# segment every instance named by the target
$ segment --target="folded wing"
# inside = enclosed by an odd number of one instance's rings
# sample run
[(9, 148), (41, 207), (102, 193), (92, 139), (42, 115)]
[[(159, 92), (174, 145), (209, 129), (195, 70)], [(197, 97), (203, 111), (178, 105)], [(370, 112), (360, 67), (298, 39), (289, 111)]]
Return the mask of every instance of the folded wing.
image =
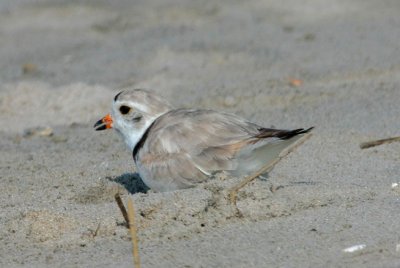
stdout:
[(292, 131), (263, 128), (255, 124), (246, 121), (234, 115), (207, 110), (191, 110), (182, 109), (169, 112), (156, 120), (151, 129), (151, 133), (137, 155), (137, 165), (142, 176), (148, 177), (143, 180), (156, 180), (156, 176), (162, 177), (164, 186), (167, 181), (171, 182), (167, 188), (161, 190), (170, 190), (190, 187), (205, 180), (215, 172), (225, 170), (236, 176), (243, 176), (256, 170), (276, 158), (282, 150), (298, 139), (295, 137), (310, 130), (297, 129)]

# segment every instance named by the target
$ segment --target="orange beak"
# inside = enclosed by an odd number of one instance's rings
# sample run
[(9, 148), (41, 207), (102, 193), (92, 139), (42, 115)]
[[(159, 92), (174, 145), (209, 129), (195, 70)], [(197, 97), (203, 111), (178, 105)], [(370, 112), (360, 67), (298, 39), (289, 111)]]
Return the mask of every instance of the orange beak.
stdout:
[(112, 128), (113, 119), (112, 118), (110, 114), (108, 114), (101, 119), (95, 123), (94, 127), (96, 131), (98, 131)]

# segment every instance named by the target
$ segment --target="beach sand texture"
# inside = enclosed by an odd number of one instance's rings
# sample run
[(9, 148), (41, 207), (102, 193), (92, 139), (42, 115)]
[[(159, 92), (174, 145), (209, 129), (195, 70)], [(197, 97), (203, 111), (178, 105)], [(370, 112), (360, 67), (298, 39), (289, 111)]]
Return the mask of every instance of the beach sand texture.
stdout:
[[(163, 0), (134, 2), (126, 0), (98, 1), (2, 0), (0, 7), (0, 267), (133, 267), (130, 237), (113, 196), (119, 191), (125, 202), (132, 191), (136, 210), (142, 267), (400, 267), (400, 186), (400, 142), (362, 150), (358, 145), (364, 141), (400, 136), (400, 2), (396, 0), (381, 0), (195, 1)], [(166, 193), (143, 192), (145, 187), (136, 176), (131, 154), (114, 131), (95, 132), (92, 125), (109, 111), (113, 96), (126, 86), (153, 89), (163, 95), (177, 107), (209, 108), (235, 113), (267, 127), (294, 128), (316, 126), (313, 137), (283, 160), (264, 179), (257, 179), (239, 192), (237, 205), (241, 216), (228, 204), (227, 190), (241, 179), (220, 177), (192, 189)]]

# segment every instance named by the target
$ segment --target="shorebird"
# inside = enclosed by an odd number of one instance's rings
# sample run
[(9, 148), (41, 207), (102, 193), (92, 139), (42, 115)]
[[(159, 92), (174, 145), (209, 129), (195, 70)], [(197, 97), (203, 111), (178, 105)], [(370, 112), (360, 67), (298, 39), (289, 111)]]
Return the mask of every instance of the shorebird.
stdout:
[[(162, 192), (192, 187), (211, 178), (217, 172), (224, 171), (233, 176), (238, 177), (247, 175), (255, 177), (261, 175), (263, 169), (267, 170), (279, 159), (281, 152), (295, 143), (301, 137), (313, 128), (288, 130), (266, 128), (239, 117), (233, 114), (204, 109), (174, 109), (165, 99), (151, 91), (140, 89), (128, 89), (117, 94), (113, 100), (111, 112), (94, 124), (95, 130), (115, 129), (126, 143), (133, 156), (139, 174), (145, 184), (153, 190)], [(232, 190), (240, 188), (247, 183), (242, 183)]]

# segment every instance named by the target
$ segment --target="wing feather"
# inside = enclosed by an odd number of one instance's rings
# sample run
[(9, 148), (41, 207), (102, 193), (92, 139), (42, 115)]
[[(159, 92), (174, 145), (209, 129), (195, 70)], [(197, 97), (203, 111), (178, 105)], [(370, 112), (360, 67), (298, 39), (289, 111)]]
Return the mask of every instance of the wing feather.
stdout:
[[(168, 184), (170, 189), (177, 189), (190, 187), (205, 180), (214, 172), (223, 170), (230, 171), (234, 174), (242, 174), (241, 170), (247, 170), (254, 167), (254, 157), (266, 155), (265, 151), (272, 148), (281, 150), (280, 141), (288, 140), (293, 136), (304, 133), (302, 129), (292, 131), (269, 129), (264, 128), (244, 120), (234, 115), (216, 112), (211, 110), (192, 110), (180, 109), (171, 111), (157, 119), (151, 129), (146, 141), (138, 153), (137, 158), (137, 164), (144, 181), (162, 180), (164, 184)], [(255, 162), (266, 161), (265, 156)], [(250, 156), (256, 151), (256, 156)], [(178, 185), (172, 185), (173, 181)]]

